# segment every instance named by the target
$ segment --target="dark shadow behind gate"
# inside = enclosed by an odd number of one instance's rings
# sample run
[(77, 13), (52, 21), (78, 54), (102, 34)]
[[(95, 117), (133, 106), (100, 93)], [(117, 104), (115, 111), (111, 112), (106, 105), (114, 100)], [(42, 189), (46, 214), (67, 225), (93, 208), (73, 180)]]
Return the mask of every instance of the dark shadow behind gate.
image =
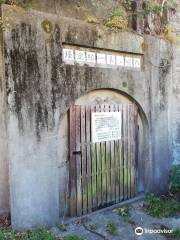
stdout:
[[(109, 206), (134, 197), (137, 195), (137, 180), (138, 174), (137, 170), (138, 156), (138, 113), (137, 106), (133, 104), (127, 104), (109, 105), (86, 106), (74, 105), (69, 109), (69, 188), (69, 212), (70, 216), (80, 216), (91, 212), (101, 208)], [(91, 112), (121, 112), (122, 120), (122, 137), (120, 140), (96, 143), (92, 143), (91, 124)]]

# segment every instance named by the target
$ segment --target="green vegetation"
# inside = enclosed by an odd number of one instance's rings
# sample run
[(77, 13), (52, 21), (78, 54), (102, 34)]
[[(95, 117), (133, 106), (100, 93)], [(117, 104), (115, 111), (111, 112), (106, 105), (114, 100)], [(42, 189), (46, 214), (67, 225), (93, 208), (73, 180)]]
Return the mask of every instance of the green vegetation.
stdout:
[(115, 8), (113, 15), (108, 19), (105, 25), (110, 28), (117, 29), (126, 29), (128, 26), (128, 18), (127, 13), (123, 7), (117, 7), (119, 8)]
[(0, 240), (3, 240), (4, 236), (3, 232), (0, 228)]
[[(115, 8), (111, 15), (111, 17), (105, 21), (105, 25), (110, 28), (113, 29), (127, 29), (131, 26), (131, 22), (133, 17), (136, 17), (144, 19), (146, 28), (149, 28), (149, 33), (151, 33), (163, 36), (166, 39), (173, 43), (175, 43), (179, 40), (177, 40), (173, 30), (168, 21), (167, 15), (167, 11), (170, 11), (175, 12), (176, 6), (175, 2), (171, 0), (166, 0), (161, 2), (159, 1), (153, 0), (149, 0), (145, 1), (145, 4), (141, 7), (136, 8), (134, 5), (134, 8), (131, 0), (124, 0), (120, 1), (119, 6)], [(147, 16), (150, 16), (151, 21), (153, 21), (153, 29), (150, 29), (150, 25)], [(140, 29), (144, 31), (148, 29)]]
[(142, 9), (138, 9), (132, 12), (132, 1), (130, 0), (124, 0), (122, 4), (126, 10), (129, 14), (129, 15), (134, 14), (138, 16), (142, 16), (151, 14), (160, 15), (162, 16), (164, 12), (171, 9), (175, 9), (176, 5), (175, 1), (171, 0), (167, 0), (160, 2), (161, 1), (151, 0), (146, 0), (144, 5)]
[(152, 193), (148, 193), (150, 194), (147, 194), (145, 202), (145, 209), (148, 214), (155, 217), (165, 217), (174, 216), (180, 213), (180, 203), (175, 199), (166, 200), (159, 198), (161, 197), (157, 197)]
[(55, 240), (55, 238), (50, 231), (43, 229), (39, 229), (41, 230), (31, 231), (29, 234), (29, 239), (32, 240), (41, 240), (39, 239), (44, 240)]
[(0, 17), (0, 29), (4, 30), (10, 27), (9, 20), (9, 18), (7, 17)]
[(20, 233), (20, 232), (17, 233), (13, 231), (0, 230), (0, 240), (56, 240), (56, 239), (52, 234), (51, 232), (45, 229), (38, 229), (40, 230), (36, 230), (25, 232)]
[(64, 237), (64, 240), (83, 240), (85, 239), (77, 235), (68, 235)]
[(148, 214), (149, 214), (155, 217), (166, 217), (173, 216), (179, 214), (180, 214), (180, 164), (172, 167), (172, 169), (170, 171), (169, 182), (170, 180), (170, 193), (169, 193), (166, 195), (159, 197), (156, 196), (152, 193), (147, 194), (145, 202), (145, 208)]
[(32, 0), (17, 0), (15, 1), (17, 5), (22, 7), (28, 9), (32, 7)]
[(173, 239), (180, 239), (180, 228), (177, 228), (173, 233)]
[(41, 24), (42, 27), (46, 33), (51, 33), (53, 29), (53, 27), (52, 23), (48, 20), (46, 20), (48, 19), (44, 20)]
[(116, 7), (118, 8), (115, 8), (113, 15), (114, 16), (118, 17), (123, 16), (123, 12), (120, 7)]
[(126, 10), (126, 11), (130, 11), (131, 10), (132, 0), (124, 0), (124, 6)]
[[(0, 229), (0, 240), (57, 240), (57, 238), (48, 230), (44, 228), (43, 229), (39, 229), (25, 232), (16, 232), (12, 230), (10, 230)], [(76, 235), (66, 235), (64, 238), (64, 240), (83, 240), (85, 239), (80, 236)]]
[(124, 222), (128, 223), (133, 224), (134, 222), (130, 220), (130, 215), (131, 217), (130, 212), (130, 207), (123, 207), (125, 208), (120, 208), (116, 209), (117, 212), (119, 216), (121, 216), (123, 218)]
[(173, 166), (170, 172), (170, 192), (175, 195), (176, 195), (180, 194), (180, 164)]
[(8, 1), (4, 0), (0, 0), (0, 5), (3, 4), (4, 4)]
[(4, 4), (5, 3), (6, 4), (20, 6), (26, 9), (31, 8), (32, 4), (32, 0), (0, 0), (0, 4)]
[(56, 226), (59, 230), (63, 231), (67, 231), (67, 225), (63, 224), (56, 224)]
[(99, 21), (96, 17), (92, 16), (87, 16), (86, 21), (88, 23), (94, 24), (98, 24), (99, 22)]
[(150, 13), (155, 14), (160, 14), (164, 9), (163, 10), (164, 6), (163, 7), (160, 3), (149, 1), (147, 1), (146, 5), (145, 3), (144, 14), (152, 14)]
[(99, 227), (95, 224), (90, 224), (89, 226), (92, 231), (96, 231), (98, 228)]
[(112, 235), (117, 235), (118, 234), (118, 230), (116, 224), (114, 222), (110, 221), (109, 221), (107, 225), (107, 232), (108, 232)]

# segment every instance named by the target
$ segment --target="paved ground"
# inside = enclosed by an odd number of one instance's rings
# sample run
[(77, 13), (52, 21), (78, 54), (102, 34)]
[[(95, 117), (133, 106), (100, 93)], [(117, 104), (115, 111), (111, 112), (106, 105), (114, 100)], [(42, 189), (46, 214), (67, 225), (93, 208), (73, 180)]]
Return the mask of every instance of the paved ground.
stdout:
[[(152, 230), (162, 229), (166, 228), (168, 230), (175, 229), (179, 227), (180, 229), (180, 216), (176, 218), (156, 218), (149, 216), (145, 214), (142, 208), (144, 202), (139, 202), (131, 205), (130, 218), (128, 219), (130, 223), (126, 223), (122, 217), (117, 214), (117, 211), (113, 210), (104, 210), (103, 212), (97, 213), (85, 218), (80, 221), (72, 222), (67, 225), (67, 231), (63, 231), (56, 228), (52, 228), (51, 231), (56, 235), (62, 238), (67, 235), (75, 235), (82, 236), (86, 240), (103, 240), (101, 239), (113, 240), (161, 240), (165, 239), (174, 240), (171, 234), (165, 234), (167, 235), (160, 234), (156, 234), (144, 233), (140, 236), (135, 234), (135, 227), (142, 227), (144, 232), (148, 229), (154, 229)], [(118, 230), (117, 235), (112, 235), (107, 232), (107, 224), (111, 221), (116, 225)], [(96, 228), (94, 234), (92, 231), (92, 226)]]

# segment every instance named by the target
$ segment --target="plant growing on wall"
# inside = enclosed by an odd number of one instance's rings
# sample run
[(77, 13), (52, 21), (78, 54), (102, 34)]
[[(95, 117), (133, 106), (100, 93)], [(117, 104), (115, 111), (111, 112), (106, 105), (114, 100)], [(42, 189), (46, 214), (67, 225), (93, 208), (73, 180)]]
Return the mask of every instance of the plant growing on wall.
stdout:
[(180, 197), (180, 164), (178, 165), (174, 165), (171, 170), (170, 173), (170, 191), (171, 193), (176, 195)]
[(5, 29), (10, 27), (9, 20), (9, 18), (7, 17), (0, 17), (0, 29), (5, 30)]
[(126, 11), (124, 7), (120, 6), (122, 7), (119, 7), (115, 8), (114, 12), (111, 17), (107, 20), (106, 25), (108, 27), (116, 29), (126, 29), (128, 26), (128, 16)]
[(176, 5), (176, 0), (137, 0), (139, 1), (133, 0), (119, 0), (117, 5), (110, 11), (108, 19), (104, 20), (103, 22), (95, 17), (92, 16), (87, 18), (86, 20), (88, 23), (97, 24), (103, 23), (109, 28), (114, 30), (119, 29), (132, 29), (142, 34), (146, 33), (147, 34), (155, 35), (159, 35), (170, 41), (172, 43), (176, 43), (178, 37), (175, 29), (173, 29), (169, 23), (169, 12), (175, 13)]
[(30, 8), (32, 3), (32, 0), (0, 0), (0, 4), (1, 4), (5, 3), (11, 5), (15, 5), (20, 6), (24, 8)]
[[(155, 33), (159, 35), (165, 31), (165, 28), (168, 22), (168, 18), (167, 15), (168, 11), (176, 9), (175, 8), (175, 2), (168, 0), (147, 0), (145, 1), (143, 0), (137, 5), (136, 1), (128, 0), (122, 0), (120, 4), (124, 6), (129, 15), (132, 15), (142, 19), (143, 17), (144, 21), (144, 26), (145, 28), (149, 28), (149, 33), (150, 33), (154, 30)], [(146, 29), (143, 30), (147, 31)]]
[(0, 4), (6, 3), (6, 0), (0, 0)]

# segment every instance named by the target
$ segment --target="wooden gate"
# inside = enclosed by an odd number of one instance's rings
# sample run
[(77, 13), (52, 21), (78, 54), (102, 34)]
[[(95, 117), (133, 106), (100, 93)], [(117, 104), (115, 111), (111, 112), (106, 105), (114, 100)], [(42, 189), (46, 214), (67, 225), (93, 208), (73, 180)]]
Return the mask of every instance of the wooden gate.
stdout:
[[(121, 104), (119, 105), (81, 106), (77, 105), (72, 106), (69, 111), (69, 194), (69, 211), (71, 216), (80, 216), (101, 208), (132, 198), (136, 195), (137, 175), (138, 141), (138, 118), (137, 107), (133, 104)], [(91, 118), (92, 112), (121, 112), (121, 133), (122, 137), (118, 140), (95, 143), (92, 143)]]

